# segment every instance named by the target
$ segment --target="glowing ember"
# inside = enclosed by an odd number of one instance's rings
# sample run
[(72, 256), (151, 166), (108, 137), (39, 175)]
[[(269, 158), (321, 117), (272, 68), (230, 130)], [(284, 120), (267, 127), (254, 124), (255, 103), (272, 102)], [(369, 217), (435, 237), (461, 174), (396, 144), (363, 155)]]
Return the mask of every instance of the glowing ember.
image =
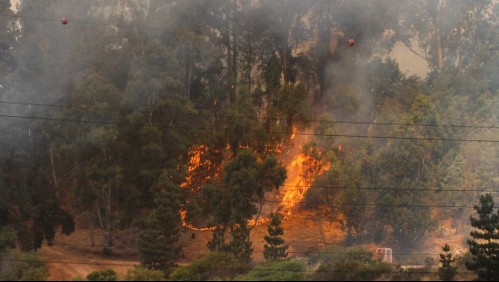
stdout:
[(293, 125), (292, 134), (290, 138), (292, 140), (294, 140), (296, 135), (297, 129), (297, 128), (298, 127), (294, 126)]
[(188, 170), (188, 174), (185, 180), (181, 185), (182, 188), (189, 188), (196, 191), (199, 191), (201, 184), (205, 183), (213, 178), (209, 173), (212, 169), (212, 165), (210, 161), (206, 156), (209, 148), (204, 145), (200, 145), (192, 148), (188, 154), (189, 155)]
[(204, 231), (210, 231), (215, 230), (216, 227), (211, 227), (199, 228), (195, 227), (192, 225), (187, 223), (186, 219), (187, 217), (187, 212), (184, 210), (180, 210), (180, 213), (182, 221), (182, 226), (193, 230)]

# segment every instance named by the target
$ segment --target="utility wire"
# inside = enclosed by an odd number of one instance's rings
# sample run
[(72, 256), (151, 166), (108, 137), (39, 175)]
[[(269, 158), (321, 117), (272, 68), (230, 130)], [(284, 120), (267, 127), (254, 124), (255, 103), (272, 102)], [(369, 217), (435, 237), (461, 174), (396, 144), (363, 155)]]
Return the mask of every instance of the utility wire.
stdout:
[(491, 193), (495, 193), (499, 192), (499, 190), (469, 189), (456, 189), (452, 188), (448, 189), (430, 188), (407, 188), (385, 187), (368, 187), (346, 186), (338, 186), (316, 185), (307, 186), (303, 185), (291, 185), (283, 184), (282, 186), (286, 187), (303, 188), (315, 188), (337, 190), (381, 190), (406, 191), (427, 191), (439, 193), (450, 192), (476, 192)]
[[(340, 255), (358, 255), (358, 253), (350, 252), (338, 252), (323, 250), (325, 251), (296, 251), (286, 250), (287, 253), (294, 254), (317, 254)], [(438, 256), (438, 253), (393, 253), (392, 256)], [(90, 245), (80, 244), (74, 244), (54, 243), (53, 246), (64, 246), (69, 247), (74, 246), (79, 247), (93, 247)], [(210, 251), (207, 247), (205, 248), (182, 248), (182, 251)], [(263, 249), (254, 249), (252, 253), (262, 253), (266, 251)], [(104, 246), (99, 246), (95, 245), (94, 247), (99, 248)], [(113, 248), (120, 248), (118, 247), (110, 247)], [(291, 239), (290, 242), (294, 242)]]
[[(448, 128), (447, 127), (482, 129), (499, 129), (499, 126), (491, 125), (473, 125), (451, 124), (431, 124), (409, 123), (383, 122), (361, 121), (335, 120), (325, 120), (303, 119), (296, 118), (292, 121), (297, 121), (315, 123), (347, 124), (372, 125), (395, 126), (409, 126), (436, 127)], [(190, 113), (170, 112), (166, 112), (162, 110), (128, 110), (122, 109), (88, 108), (80, 106), (74, 106), (58, 104), (33, 103), (27, 102), (8, 101), (0, 100), (0, 104), (31, 106), (48, 107), (54, 107), (68, 109), (70, 109), (100, 111), (121, 112), (127, 113), (131, 111), (143, 113), (147, 113), (156, 112), (164, 114), (169, 114), (177, 116), (189, 116), (198, 117), (202, 116), (210, 117), (214, 116), (202, 113)], [(266, 117), (244, 116), (217, 114), (217, 117), (236, 119), (266, 120), (268, 119), (275, 120), (284, 119), (281, 117)]]
[[(296, 132), (295, 135), (310, 136), (335, 137), (383, 139), (408, 140), (444, 141), (457, 142), (468, 142), (491, 143), (499, 143), (499, 140), (493, 139), (472, 139), (450, 138), (423, 137), (405, 136), (377, 136), (365, 135), (343, 134), (330, 134), (314, 133)], [(148, 124), (140, 124), (109, 122), (105, 121), (83, 120), (77, 120), (69, 119), (28, 116), (10, 115), (0, 114), (0, 117), (9, 118), (54, 121), (63, 122), (84, 123), (108, 125), (127, 126), (155, 126)], [(221, 129), (197, 127), (192, 127), (171, 125), (167, 125), (168, 128), (184, 129), (206, 131), (226, 131), (225, 129)], [(292, 135), (295, 133), (291, 133), (282, 131), (267, 131), (247, 130), (246, 133), (267, 133), (288, 135)]]
[[(475, 207), (476, 206), (456, 205), (431, 205), (409, 204), (389, 204), (369, 203), (341, 203), (343, 204), (339, 204), (339, 206), (370, 206), (393, 207), (404, 207), (427, 208), (461, 208), (474, 209)], [(310, 203), (315, 202), (317, 201), (305, 200), (301, 200), (297, 201), (290, 201), (288, 202), (299, 203)], [(283, 203), (283, 201), (271, 200), (266, 200), (261, 203)], [(499, 208), (499, 206), (496, 206), (492, 208)]]
[[(469, 192), (492, 193), (499, 193), (499, 190), (491, 189), (476, 189), (454, 188), (444, 188), (442, 189), (433, 187), (427, 188), (408, 188), (386, 187), (375, 187), (371, 186), (369, 187), (347, 186), (342, 186), (320, 185), (299, 185), (283, 184), (279, 187), (304, 188), (316, 188), (320, 189), (343, 190), (389, 190), (402, 192), (407, 191), (411, 191), (432, 192), (436, 193), (455, 192)], [(126, 177), (112, 177), (108, 180), (124, 180)]]

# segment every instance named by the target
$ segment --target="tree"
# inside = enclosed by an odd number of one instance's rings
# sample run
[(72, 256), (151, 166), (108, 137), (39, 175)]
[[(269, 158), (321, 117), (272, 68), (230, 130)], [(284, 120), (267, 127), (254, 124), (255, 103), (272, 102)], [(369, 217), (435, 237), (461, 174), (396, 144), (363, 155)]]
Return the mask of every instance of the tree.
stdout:
[(427, 127), (405, 126), (407, 124), (440, 124), (440, 118), (432, 99), (428, 96), (421, 94), (416, 97), (408, 115), (403, 115), (400, 126), (391, 133), (397, 136), (408, 136), (422, 138), (418, 140), (410, 140), (396, 139), (387, 146), (376, 161), (380, 173), (376, 175), (375, 184), (384, 187), (397, 187), (397, 189), (385, 190), (378, 194), (378, 204), (374, 209), (375, 214), (374, 218), (379, 219), (379, 226), (391, 226), (393, 230), (393, 237), (407, 245), (414, 244), (424, 238), (425, 234), (435, 226), (435, 222), (431, 215), (431, 209), (427, 206), (434, 199), (422, 193), (418, 189), (428, 189), (432, 184), (432, 179), (435, 173), (434, 168), (445, 152), (442, 141), (430, 139), (446, 137), (439, 126), (431, 128)]
[(179, 258), (181, 249), (177, 242), (179, 238), (179, 228), (181, 224), (181, 217), (179, 212), (180, 208), (178, 187), (174, 184), (166, 180), (161, 186), (163, 187), (156, 197), (156, 207), (146, 219), (145, 225), (145, 229), (140, 237), (139, 248), (141, 255), (141, 264), (145, 267), (152, 270), (158, 270), (163, 271), (165, 275), (169, 275), (172, 267), (175, 265), (175, 261)]
[[(486, 46), (494, 44), (493, 32), (489, 30), (495, 28), (494, 21), (490, 19), (495, 17), (493, 10), (494, 1), (456, 1), (436, 0), (430, 1), (421, 0), (417, 1), (409, 1), (400, 7), (400, 30), (399, 39), (414, 53), (426, 61), (431, 69), (435, 71), (442, 71), (444, 66), (453, 65), (462, 70), (479, 60), (482, 55), (477, 50), (482, 49)], [(419, 50), (412, 47), (412, 41), (418, 42)]]
[(470, 246), (471, 260), (466, 262), (466, 266), (468, 270), (472, 270), (478, 274), (478, 280), (487, 281), (495, 281), (499, 280), (499, 212), (494, 214), (494, 202), (491, 194), (488, 194), (480, 196), (480, 205), (475, 205), (474, 208), (478, 214), (478, 219), (470, 215), (471, 226), (475, 228), (470, 234), (473, 239), (468, 239), (467, 242)]
[(439, 276), (442, 281), (452, 281), (457, 272), (457, 267), (453, 267), (451, 264), (455, 261), (455, 259), (450, 251), (450, 247), (447, 243), (442, 247), (443, 253), (440, 254), (440, 261), (442, 265), (438, 270)]
[(264, 236), (265, 241), (268, 243), (264, 245), (265, 250), (264, 251), (264, 256), (266, 260), (281, 260), (287, 257), (288, 253), (285, 253), (289, 246), (285, 242), (281, 235), (285, 234), (281, 225), (282, 221), (282, 216), (279, 212), (269, 214), (271, 219), (270, 224), (268, 228), (268, 235)]
[[(224, 184), (219, 186), (213, 185), (206, 191), (209, 195), (211, 206), (210, 210), (214, 213), (215, 223), (218, 227), (213, 234), (213, 239), (207, 244), (211, 250), (226, 251), (230, 250), (237, 258), (250, 261), (252, 252), (250, 238), (250, 232), (252, 227), (248, 227), (248, 221), (261, 212), (265, 192), (269, 191), (282, 185), (286, 177), (286, 170), (282, 164), (273, 156), (260, 160), (251, 150), (247, 149), (237, 154), (224, 168)], [(232, 241), (228, 244), (222, 239), (226, 229), (232, 235)]]
[(15, 33), (12, 27), (14, 21), (13, 18), (13, 12), (10, 8), (11, 4), (9, 0), (0, 0), (0, 14), (4, 15), (0, 21), (0, 75), (0, 91), (6, 87), (5, 83), (9, 74), (15, 66), (15, 61), (11, 53), (12, 46), (15, 41)]

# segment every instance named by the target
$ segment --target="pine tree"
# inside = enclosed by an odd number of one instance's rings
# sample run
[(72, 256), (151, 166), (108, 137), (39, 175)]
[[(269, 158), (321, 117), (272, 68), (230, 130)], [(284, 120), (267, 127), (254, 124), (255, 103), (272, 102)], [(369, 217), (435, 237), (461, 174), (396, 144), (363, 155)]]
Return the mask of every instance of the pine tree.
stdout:
[(230, 243), (229, 247), (234, 256), (242, 261), (246, 263), (250, 263), (252, 259), (251, 257), (253, 252), (252, 243), (250, 240), (250, 231), (246, 225), (242, 225), (236, 227), (232, 232), (232, 240)]
[(478, 218), (471, 216), (471, 225), (477, 230), (474, 230), (469, 234), (474, 238), (467, 241), (470, 247), (470, 252), (473, 260), (466, 262), (467, 269), (476, 272), (478, 275), (478, 280), (485, 281), (499, 281), (499, 213), (495, 214), (494, 211), (494, 202), (491, 194), (487, 194), (480, 197), (480, 206), (475, 205), (474, 207), (478, 214)]
[(169, 275), (171, 268), (175, 265), (175, 261), (179, 258), (181, 249), (177, 242), (179, 238), (179, 228), (181, 224), (181, 217), (179, 211), (178, 193), (174, 192), (178, 188), (171, 184), (166, 190), (159, 193), (155, 201), (156, 207), (146, 220), (145, 229), (140, 238), (139, 247), (141, 255), (141, 264), (145, 267), (152, 270), (158, 270), (163, 271), (165, 275)]
[(282, 220), (282, 215), (277, 212), (275, 213), (271, 213), (270, 217), (271, 219), (270, 224), (268, 228), (268, 234), (270, 235), (263, 237), (267, 243), (264, 247), (265, 249), (264, 254), (265, 260), (281, 260), (287, 257), (286, 251), (288, 247), (284, 240), (281, 236), (282, 236), (284, 232), (281, 226)]
[(452, 281), (457, 272), (457, 267), (453, 267), (451, 264), (455, 261), (451, 252), (450, 251), (450, 247), (447, 243), (442, 247), (443, 253), (440, 254), (440, 261), (442, 265), (438, 270), (439, 276), (442, 281)]

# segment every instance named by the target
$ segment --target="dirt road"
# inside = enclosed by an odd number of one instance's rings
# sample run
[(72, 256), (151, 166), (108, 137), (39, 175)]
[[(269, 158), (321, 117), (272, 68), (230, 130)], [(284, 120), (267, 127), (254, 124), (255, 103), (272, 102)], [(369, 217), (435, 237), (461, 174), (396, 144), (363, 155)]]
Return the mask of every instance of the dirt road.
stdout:
[(139, 264), (139, 261), (135, 260), (116, 259), (112, 258), (106, 258), (101, 255), (97, 254), (90, 249), (86, 251), (68, 246), (55, 245), (51, 247), (44, 246), (38, 252), (39, 256), (46, 262), (49, 272), (48, 280), (52, 281), (71, 280), (76, 277), (85, 279), (89, 273), (97, 270), (112, 269), (117, 273), (119, 277), (125, 275), (128, 269), (133, 269), (134, 265)]

